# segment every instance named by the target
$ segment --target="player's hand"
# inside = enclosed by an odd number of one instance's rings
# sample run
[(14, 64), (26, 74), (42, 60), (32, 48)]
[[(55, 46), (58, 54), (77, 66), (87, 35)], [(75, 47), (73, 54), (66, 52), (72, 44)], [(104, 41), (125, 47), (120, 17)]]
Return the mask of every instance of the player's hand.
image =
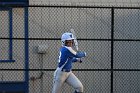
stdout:
[(78, 62), (82, 63), (83, 61), (82, 62), (81, 58), (76, 58)]

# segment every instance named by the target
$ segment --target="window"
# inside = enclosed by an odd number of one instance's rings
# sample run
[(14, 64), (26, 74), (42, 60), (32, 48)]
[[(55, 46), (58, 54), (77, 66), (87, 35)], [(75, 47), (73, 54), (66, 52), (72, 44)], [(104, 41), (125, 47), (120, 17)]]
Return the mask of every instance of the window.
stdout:
[(0, 27), (0, 62), (15, 62), (15, 60), (13, 60), (12, 55), (12, 49), (13, 51), (12, 47), (13, 43), (12, 42), (12, 9), (8, 8), (10, 9), (6, 8), (4, 9), (0, 8), (0, 24), (1, 22)]

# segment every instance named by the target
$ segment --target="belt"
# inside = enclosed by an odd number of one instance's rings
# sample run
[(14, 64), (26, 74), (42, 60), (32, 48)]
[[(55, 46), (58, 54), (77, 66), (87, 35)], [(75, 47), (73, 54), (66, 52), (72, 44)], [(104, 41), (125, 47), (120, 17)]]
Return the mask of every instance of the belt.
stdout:
[(63, 69), (60, 71), (66, 72), (70, 72), (72, 70), (70, 69)]

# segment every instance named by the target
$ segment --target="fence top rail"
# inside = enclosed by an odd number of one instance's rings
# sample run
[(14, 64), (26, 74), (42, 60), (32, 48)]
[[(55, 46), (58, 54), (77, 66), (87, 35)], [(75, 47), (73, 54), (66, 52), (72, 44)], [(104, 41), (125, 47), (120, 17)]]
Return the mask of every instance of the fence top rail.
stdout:
[(111, 8), (116, 9), (140, 9), (140, 7), (135, 6), (137, 7), (131, 7), (117, 6), (119, 7), (113, 6), (88, 6), (90, 5), (85, 6), (73, 5), (0, 5), (0, 8), (9, 7), (15, 8), (20, 7), (18, 8), (29, 7), (46, 7), (59, 8), (104, 8), (113, 9)]

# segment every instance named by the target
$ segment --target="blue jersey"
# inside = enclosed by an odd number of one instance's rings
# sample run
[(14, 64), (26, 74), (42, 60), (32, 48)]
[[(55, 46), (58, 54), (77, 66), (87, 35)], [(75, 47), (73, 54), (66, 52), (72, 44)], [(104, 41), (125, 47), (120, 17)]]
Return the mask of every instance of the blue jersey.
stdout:
[(60, 50), (59, 58), (58, 62), (59, 62), (58, 66), (59, 68), (62, 67), (62, 69), (72, 69), (72, 63), (77, 61), (76, 57), (77, 58), (81, 58), (86, 56), (85, 52), (78, 52), (74, 51), (71, 47), (63, 46), (65, 47), (61, 47)]

